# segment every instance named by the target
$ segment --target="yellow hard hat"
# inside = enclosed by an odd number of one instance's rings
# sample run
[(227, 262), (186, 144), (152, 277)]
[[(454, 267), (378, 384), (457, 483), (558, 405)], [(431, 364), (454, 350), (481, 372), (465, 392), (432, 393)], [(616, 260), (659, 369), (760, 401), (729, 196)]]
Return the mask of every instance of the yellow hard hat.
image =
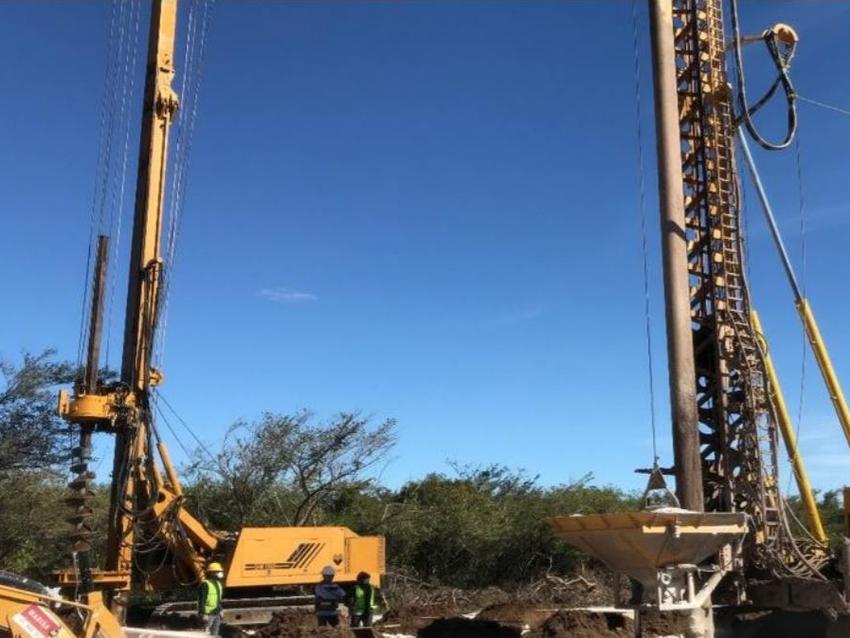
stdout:
[(212, 562), (207, 565), (206, 570), (207, 573), (218, 572), (223, 572), (224, 570), (222, 565), (218, 562)]

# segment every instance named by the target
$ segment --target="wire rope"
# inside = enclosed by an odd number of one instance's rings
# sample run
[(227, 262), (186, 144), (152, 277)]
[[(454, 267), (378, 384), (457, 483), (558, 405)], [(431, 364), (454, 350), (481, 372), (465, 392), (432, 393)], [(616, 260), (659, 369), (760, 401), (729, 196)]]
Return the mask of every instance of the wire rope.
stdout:
[(184, 444), (162, 409), (161, 409), (157, 403), (156, 407), (156, 411), (159, 415), (176, 442), (181, 449), (188, 458), (191, 458), (193, 454), (191, 450)]
[(798, 94), (797, 99), (801, 101), (838, 113), (846, 116), (850, 116), (850, 110), (849, 110), (816, 100), (802, 96)]
[[(808, 260), (807, 255), (807, 231), (806, 202), (803, 175), (801, 142), (799, 132), (794, 142), (798, 205), (800, 238), (801, 282), (801, 288), (804, 299), (806, 297)], [(804, 326), (801, 326), (801, 347), (800, 378), (797, 417), (795, 432), (795, 438), (798, 445), (803, 422), (805, 403), (806, 380), (808, 351), (808, 337)], [(789, 478), (789, 489), (793, 476), (793, 472)]]
[(180, 154), (172, 183), (172, 200), (163, 288), (162, 316), (157, 337), (157, 358), (161, 360), (167, 327), (171, 285), (176, 262), (177, 248), (181, 227), (191, 161), (191, 152), (198, 109), (200, 90), (206, 56), (206, 45), (214, 0), (203, 0), (201, 15), (194, 18), (193, 25), (192, 49), (187, 46), (186, 57), (186, 73), (184, 77), (185, 103), (179, 118), (178, 142), (180, 147)]
[[(108, 271), (114, 273), (118, 265), (122, 235), (124, 212), (127, 206), (126, 191), (129, 151), (130, 127), (130, 103), (135, 94), (136, 80), (136, 69), (138, 57), (141, 16), (141, 2), (136, 0), (132, 3), (135, 7), (132, 31), (132, 52), (125, 66), (128, 78), (122, 91), (122, 110), (123, 144), (117, 190), (113, 196), (113, 206), (111, 212), (110, 229), (115, 239), (111, 252), (111, 265)], [(106, 336), (105, 359), (107, 366), (110, 358), (113, 327), (113, 318), (117, 277), (110, 277), (106, 313)]]
[(216, 458), (188, 424), (180, 415), (162, 394), (158, 389), (156, 393), (158, 397), (169, 410), (177, 419), (195, 441), (200, 448), (204, 451), (211, 460), (217, 463), (218, 462)]
[(651, 299), (649, 269), (648, 244), (645, 163), (643, 148), (642, 106), (641, 63), (639, 40), (637, 0), (632, 0), (632, 21), (633, 39), (636, 140), (639, 181), (639, 205), (641, 220), (641, 239), (644, 303), (645, 336), (649, 392), (649, 404), (653, 466), (657, 464), (659, 459), (657, 437), (656, 405), (652, 340), (652, 330)]
[[(115, 56), (109, 56), (105, 67), (101, 101), (98, 141), (95, 170), (95, 178), (92, 196), (88, 247), (85, 262), (85, 269), (82, 290), (83, 289), (77, 355), (77, 367), (81, 367), (83, 355), (85, 349), (87, 308), (93, 255), (94, 239), (96, 231), (96, 221), (101, 181), (107, 173), (105, 165), (105, 150), (106, 130), (109, 120), (108, 116), (110, 104), (109, 100), (115, 67), (114, 62)], [(109, 33), (107, 40), (107, 51), (114, 51), (120, 1), (113, 0), (110, 20)]]

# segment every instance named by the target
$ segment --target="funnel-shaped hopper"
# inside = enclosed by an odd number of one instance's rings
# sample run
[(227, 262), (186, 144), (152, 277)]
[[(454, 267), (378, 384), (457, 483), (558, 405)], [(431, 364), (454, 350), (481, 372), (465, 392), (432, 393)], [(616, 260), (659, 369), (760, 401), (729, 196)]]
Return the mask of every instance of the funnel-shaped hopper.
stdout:
[(548, 521), (557, 537), (600, 560), (617, 573), (626, 574), (646, 585), (654, 584), (659, 569), (680, 565), (697, 565), (715, 553), (723, 546), (742, 537), (747, 530), (745, 513), (702, 513), (672, 508), (660, 510), (619, 513), (554, 517)]

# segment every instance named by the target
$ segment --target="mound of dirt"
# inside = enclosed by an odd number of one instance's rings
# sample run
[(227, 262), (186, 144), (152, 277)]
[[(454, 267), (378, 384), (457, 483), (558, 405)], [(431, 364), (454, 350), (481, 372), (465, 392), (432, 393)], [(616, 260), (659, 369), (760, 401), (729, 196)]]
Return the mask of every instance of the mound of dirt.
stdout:
[(631, 619), (621, 614), (593, 612), (578, 610), (563, 610), (557, 612), (544, 622), (538, 630), (529, 634), (535, 638), (622, 638), (634, 636), (634, 624)]
[(558, 610), (550, 608), (546, 609), (529, 603), (515, 602), (510, 602), (488, 606), (476, 615), (476, 619), (485, 620), (490, 620), (521, 629), (527, 626), (531, 630), (537, 629)]
[(443, 618), (435, 621), (417, 632), (417, 638), (520, 638), (521, 630), (506, 626), (494, 621), (460, 618)]
[(293, 627), (317, 629), (318, 627), (315, 615), (312, 609), (295, 607), (289, 609), (285, 608), (275, 612), (274, 613), (270, 622), (256, 630), (255, 635), (261, 638), (284, 635), (289, 634), (282, 634), (283, 631)]
[(311, 609), (293, 608), (278, 611), (274, 613), (271, 621), (266, 625), (257, 629), (253, 635), (259, 638), (351, 638), (351, 632), (346, 628), (319, 628), (314, 614)]
[(641, 611), (641, 628), (644, 636), (674, 636), (683, 635), (688, 629), (689, 620), (687, 615), (682, 613), (666, 612), (651, 609)]
[[(318, 627), (317, 621), (312, 609), (300, 608), (282, 609), (274, 613), (271, 621), (266, 625), (257, 629), (251, 634), (251, 638), (380, 638), (381, 634), (371, 628), (364, 628), (352, 629), (348, 627), (348, 618), (343, 615), (340, 627)], [(238, 637), (228, 637), (223, 634), (223, 638), (248, 638), (248, 633)]]
[(415, 634), (419, 630), (431, 624), (436, 620), (455, 617), (468, 613), (468, 610), (459, 609), (451, 605), (410, 605), (388, 610), (384, 615), (379, 624), (387, 633)]

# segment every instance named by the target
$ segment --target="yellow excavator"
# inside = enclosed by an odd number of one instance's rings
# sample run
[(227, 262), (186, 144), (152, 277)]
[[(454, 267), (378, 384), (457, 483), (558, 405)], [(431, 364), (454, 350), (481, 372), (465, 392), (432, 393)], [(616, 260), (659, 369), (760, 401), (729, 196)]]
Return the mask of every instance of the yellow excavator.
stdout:
[[(122, 362), (119, 381), (106, 383), (98, 375), (108, 248), (108, 237), (100, 236), (96, 253), (85, 373), (70, 394), (64, 391), (59, 396), (59, 414), (79, 430), (80, 440), (71, 466), (75, 475), (68, 500), (73, 510), (75, 569), (58, 574), (60, 586), (85, 593), (101, 590), (114, 613), (123, 619), (131, 594), (178, 589), (199, 582), (209, 560), (225, 564), (227, 593), (240, 600), (224, 607), (225, 622), (266, 623), (279, 602), (281, 590), (318, 582), (323, 566), (334, 566), (339, 583), (353, 582), (358, 572), (367, 571), (378, 585), (385, 571), (384, 538), (379, 536), (363, 537), (344, 527), (301, 527), (245, 528), (232, 533), (211, 530), (184, 508), (184, 493), (167, 449), (157, 432), (152, 409), (152, 389), (163, 381), (163, 374), (152, 365), (153, 343), (157, 325), (164, 263), (160, 250), (165, 201), (169, 131), (180, 101), (172, 86), (178, 0), (152, 0), (130, 262)], [(89, 472), (93, 433), (109, 433), (115, 440), (104, 569), (95, 569), (91, 560), (90, 527), (93, 472)]]

